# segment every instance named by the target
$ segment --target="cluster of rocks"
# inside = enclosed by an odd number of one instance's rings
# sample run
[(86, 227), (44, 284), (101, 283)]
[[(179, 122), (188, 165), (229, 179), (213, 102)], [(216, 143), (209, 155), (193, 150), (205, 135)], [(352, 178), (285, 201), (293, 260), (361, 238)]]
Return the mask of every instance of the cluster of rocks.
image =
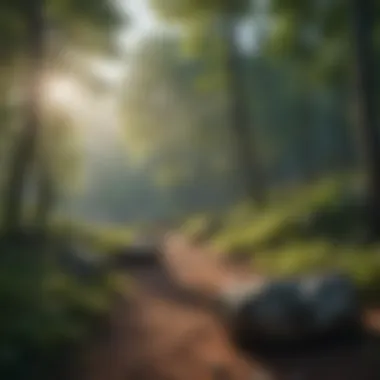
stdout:
[(226, 300), (227, 306), (232, 305), (234, 314), (234, 320), (239, 336), (249, 344), (249, 342), (300, 342), (313, 341), (331, 337), (355, 336), (360, 335), (360, 328), (361, 310), (357, 292), (355, 285), (349, 277), (339, 273), (316, 276), (307, 276), (303, 278), (268, 281), (258, 286), (253, 285), (251, 290), (244, 289), (244, 296), (236, 305), (236, 300)]

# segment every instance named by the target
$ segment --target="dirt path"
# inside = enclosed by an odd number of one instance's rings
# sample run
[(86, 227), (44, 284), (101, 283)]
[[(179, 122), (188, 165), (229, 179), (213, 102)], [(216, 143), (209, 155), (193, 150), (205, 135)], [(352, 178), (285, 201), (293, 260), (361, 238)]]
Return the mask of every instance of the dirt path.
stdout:
[[(119, 309), (115, 311), (112, 322), (113, 329), (110, 337), (92, 350), (88, 357), (87, 364), (83, 380), (380, 380), (380, 345), (370, 341), (361, 346), (327, 349), (323, 352), (294, 357), (290, 355), (270, 358), (247, 358), (233, 345), (218, 316), (185, 297), (176, 291), (163, 272), (157, 269), (134, 272), (135, 278), (139, 280), (140, 287), (134, 299), (129, 302), (119, 302)], [(371, 324), (376, 325), (380, 320), (380, 313), (371, 313)]]

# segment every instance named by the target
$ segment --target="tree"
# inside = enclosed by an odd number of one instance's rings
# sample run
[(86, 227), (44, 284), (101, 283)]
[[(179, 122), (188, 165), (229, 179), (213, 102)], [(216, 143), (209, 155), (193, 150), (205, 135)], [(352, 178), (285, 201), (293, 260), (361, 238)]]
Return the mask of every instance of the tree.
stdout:
[(41, 87), (41, 82), (40, 77), (42, 73), (44, 54), (44, 31), (43, 4), (43, 0), (33, 0), (28, 3), (25, 16), (27, 40), (26, 43), (28, 49), (27, 53), (28, 81), (27, 87), (25, 93), (26, 102), (25, 103), (25, 125), (20, 134), (17, 144), (14, 149), (14, 154), (11, 165), (10, 176), (8, 187), (6, 191), (4, 206), (5, 210), (4, 221), (6, 228), (11, 231), (17, 228), (20, 222), (23, 192), (25, 187), (25, 183), (29, 166), (34, 162), (34, 153), (39, 123), (39, 103)]
[[(226, 85), (230, 96), (229, 109), (229, 118), (235, 142), (235, 151), (244, 188), (248, 196), (261, 204), (264, 200), (265, 196), (263, 180), (254, 143), (252, 123), (246, 98), (246, 86), (247, 78), (244, 73), (236, 36), (236, 28), (241, 17), (249, 8), (250, 2), (245, 0), (237, 1), (221, 1), (213, 0), (196, 2), (185, 0), (175, 2), (168, 0), (152, 0), (152, 4), (163, 17), (180, 22), (186, 21), (185, 25), (199, 27), (199, 19), (208, 22), (217, 23), (220, 38), (225, 41), (225, 53)], [(205, 34), (197, 37), (205, 38)], [(207, 27), (202, 30), (207, 31)]]
[(224, 11), (225, 25), (226, 32), (225, 37), (227, 47), (226, 55), (228, 75), (228, 88), (231, 95), (231, 124), (236, 142), (237, 157), (241, 167), (248, 196), (260, 205), (265, 201), (264, 180), (261, 170), (253, 137), (254, 130), (250, 116), (246, 84), (247, 77), (244, 73), (244, 69), (238, 48), (238, 43), (235, 30), (238, 22), (228, 11)]
[(34, 224), (44, 229), (48, 224), (51, 214), (57, 204), (57, 200), (63, 196), (74, 192), (80, 183), (79, 179), (82, 173), (83, 153), (83, 144), (80, 136), (81, 126), (80, 124), (82, 120), (68, 109), (57, 107), (47, 104), (41, 109), (41, 119), (40, 128), (36, 145), (36, 151), (35, 164), (33, 168), (33, 174), (35, 179), (36, 191), (36, 199)]
[[(298, 112), (298, 133), (294, 136), (298, 141), (298, 148), (294, 151), (299, 152), (298, 162), (303, 166), (303, 179), (308, 180), (317, 177), (318, 171), (315, 163), (317, 144), (315, 140), (315, 117), (318, 107), (316, 100), (322, 91), (327, 98), (332, 91), (348, 103), (346, 84), (349, 72), (346, 64), (348, 56), (348, 47), (346, 35), (347, 23), (345, 18), (344, 5), (341, 1), (327, 2), (288, 0), (283, 1), (275, 0), (272, 5), (272, 11), (271, 15), (274, 25), (264, 46), (264, 52), (267, 57), (271, 57), (277, 61), (293, 66), (292, 75), (300, 99), (297, 103)], [(335, 125), (331, 128), (335, 130)]]
[[(345, 114), (352, 105), (352, 98), (346, 94), (355, 93), (359, 117), (358, 133), (361, 137), (358, 146), (365, 160), (365, 170), (368, 180), (367, 188), (369, 204), (369, 225), (372, 232), (378, 234), (380, 207), (379, 187), (380, 182), (379, 169), (379, 138), (376, 123), (375, 91), (376, 79), (374, 73), (374, 66), (376, 57), (374, 39), (376, 32), (376, 25), (380, 25), (378, 17), (378, 3), (371, 1), (362, 2), (356, 1), (346, 2), (342, 1), (328, 2), (308, 2), (297, 0), (276, 0), (273, 4), (273, 18), (277, 21), (277, 25), (270, 37), (266, 52), (275, 53), (276, 58), (282, 56), (290, 57), (295, 62), (299, 62), (302, 66), (300, 71), (304, 77), (302, 81), (309, 86), (309, 92), (315, 92), (321, 89), (328, 89), (342, 99), (342, 103)], [(349, 43), (351, 34), (353, 38), (354, 46), (353, 55)], [(352, 87), (351, 77), (356, 78), (356, 86)], [(334, 131), (338, 128), (342, 134), (342, 126), (334, 126)], [(350, 64), (354, 56), (354, 67)], [(347, 18), (349, 12), (352, 16)]]
[[(91, 30), (95, 30), (100, 28), (104, 31), (119, 20), (119, 15), (108, 1), (101, 1), (96, 4), (86, 1), (55, 1), (45, 4), (43, 0), (31, 0), (25, 5), (23, 1), (5, 1), (0, 7), (0, 11), (9, 11), (17, 22), (21, 22), (20, 44), (15, 46), (13, 52), (15, 54), (25, 54), (27, 72), (26, 77), (27, 83), (24, 94), (25, 100), (25, 124), (20, 133), (12, 153), (9, 177), (4, 197), (4, 224), (8, 230), (17, 230), (20, 225), (22, 210), (22, 201), (28, 175), (35, 162), (36, 145), (40, 126), (42, 78), (47, 56), (47, 32), (52, 26), (68, 33), (80, 26), (92, 26)], [(13, 34), (9, 27), (5, 27), (6, 30)], [(48, 19), (44, 15), (48, 13)]]
[[(207, 146), (212, 151), (217, 144), (212, 144), (210, 129), (213, 127), (206, 125), (206, 119), (215, 118), (219, 114), (223, 100), (219, 97), (203, 93), (197, 89), (196, 81), (198, 77), (197, 71), (185, 61), (181, 60), (177, 53), (176, 41), (158, 41), (154, 39), (146, 42), (136, 53), (130, 64), (130, 73), (126, 81), (121, 107), (125, 122), (125, 132), (129, 152), (136, 158), (142, 158), (142, 163), (151, 161), (158, 162), (180, 175), (187, 176), (194, 161), (188, 160), (186, 156), (190, 154), (190, 150), (197, 150), (199, 154)], [(223, 126), (219, 125), (219, 133), (223, 134)], [(216, 142), (216, 138), (212, 135), (212, 139)], [(206, 132), (201, 127), (208, 128)], [(218, 132), (215, 128), (211, 130)]]
[(368, 195), (369, 226), (373, 237), (380, 238), (380, 139), (377, 122), (377, 108), (375, 70), (375, 56), (373, 43), (375, 10), (374, 2), (370, 0), (365, 1), (351, 0), (351, 6), (356, 76), (356, 97), (358, 112), (358, 125), (360, 132), (362, 147), (362, 152), (364, 157), (368, 183), (367, 187)]
[[(216, 203), (222, 203), (226, 193), (216, 196), (215, 191), (221, 189), (225, 190), (231, 188), (236, 177), (231, 146), (231, 131), (226, 118), (226, 99), (225, 92), (212, 85), (212, 89), (204, 89), (209, 86), (202, 73), (204, 64), (203, 60), (186, 58), (179, 52), (178, 39), (154, 39), (142, 43), (129, 62), (129, 74), (126, 79), (121, 104), (121, 117), (123, 121), (129, 162), (149, 176), (155, 179), (158, 189), (168, 206), (168, 210), (174, 206), (178, 210), (198, 210), (202, 207), (212, 209)], [(197, 192), (200, 188), (204, 189), (201, 198)]]

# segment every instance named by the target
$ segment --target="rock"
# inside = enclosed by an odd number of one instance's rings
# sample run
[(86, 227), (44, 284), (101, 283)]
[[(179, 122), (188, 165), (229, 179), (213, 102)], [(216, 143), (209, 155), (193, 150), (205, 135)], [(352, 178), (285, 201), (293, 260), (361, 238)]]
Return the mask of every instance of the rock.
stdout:
[(354, 283), (349, 277), (342, 274), (330, 274), (330, 275), (308, 278), (301, 281), (299, 289), (305, 303), (309, 305), (313, 319), (312, 324), (316, 332), (321, 334), (332, 330), (347, 328), (353, 328), (359, 323), (360, 317), (360, 308), (357, 291)]
[(79, 242), (70, 242), (63, 247), (58, 253), (58, 266), (69, 274), (83, 279), (99, 275), (101, 274), (106, 265), (104, 256), (101, 255), (84, 244)]
[(235, 308), (236, 323), (241, 331), (253, 341), (258, 338), (262, 340), (293, 341), (303, 341), (333, 334), (338, 331), (343, 331), (348, 334), (352, 333), (359, 326), (360, 316), (360, 309), (356, 290), (353, 283), (348, 277), (338, 274), (318, 276), (290, 280), (278, 280), (264, 284), (259, 288), (246, 289), (236, 296), (231, 290), (229, 294), (233, 299), (230, 303), (231, 307)]
[(246, 319), (250, 326), (250, 331), (263, 337), (267, 337), (270, 339), (295, 339), (300, 338), (310, 329), (310, 316), (308, 306), (304, 303), (300, 293), (298, 291), (298, 283), (291, 281), (278, 281), (266, 284), (260, 293), (251, 298), (245, 309)]

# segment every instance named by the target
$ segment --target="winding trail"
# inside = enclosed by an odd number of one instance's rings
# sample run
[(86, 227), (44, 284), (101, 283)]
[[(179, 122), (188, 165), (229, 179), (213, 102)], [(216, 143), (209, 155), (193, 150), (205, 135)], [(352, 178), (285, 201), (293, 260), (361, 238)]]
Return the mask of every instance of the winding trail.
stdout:
[[(380, 380), (380, 345), (378, 341), (370, 340), (362, 345), (326, 349), (322, 352), (294, 356), (286, 355), (269, 358), (248, 358), (236, 349), (221, 321), (210, 309), (181, 294), (162, 269), (154, 267), (131, 272), (140, 285), (133, 299), (118, 302), (112, 317), (110, 334), (95, 345), (87, 355), (82, 380)], [(380, 311), (368, 313), (366, 317), (372, 327), (380, 329)], [(245, 277), (247, 275), (239, 272), (239, 276)]]

